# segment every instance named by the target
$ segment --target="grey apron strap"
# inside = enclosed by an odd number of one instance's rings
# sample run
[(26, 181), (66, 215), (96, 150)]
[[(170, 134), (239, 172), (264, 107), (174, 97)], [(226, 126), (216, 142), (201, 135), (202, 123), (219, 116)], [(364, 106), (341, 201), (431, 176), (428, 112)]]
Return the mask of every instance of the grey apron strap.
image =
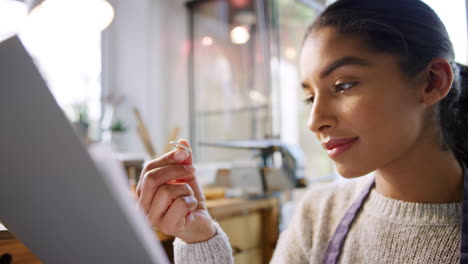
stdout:
[(345, 240), (351, 226), (359, 210), (368, 196), (371, 190), (375, 184), (375, 179), (372, 179), (371, 183), (365, 188), (356, 200), (347, 211), (343, 218), (341, 220), (331, 239), (330, 243), (328, 245), (323, 262), (323, 264), (333, 264), (337, 263), (341, 250), (343, 244)]
[[(374, 178), (371, 183), (366, 187), (357, 199), (351, 206), (343, 217), (331, 239), (326, 251), (322, 264), (333, 264), (337, 263), (343, 244), (356, 215), (375, 184)], [(460, 162), (462, 166), (464, 179), (462, 209), (461, 243), (460, 246), (460, 264), (468, 264), (468, 190), (468, 171), (466, 165), (462, 162)]]
[(463, 170), (464, 180), (464, 186), (462, 206), (462, 220), (461, 233), (460, 256), (460, 263), (463, 264), (468, 264), (468, 173), (466, 165), (462, 162), (461, 162)]

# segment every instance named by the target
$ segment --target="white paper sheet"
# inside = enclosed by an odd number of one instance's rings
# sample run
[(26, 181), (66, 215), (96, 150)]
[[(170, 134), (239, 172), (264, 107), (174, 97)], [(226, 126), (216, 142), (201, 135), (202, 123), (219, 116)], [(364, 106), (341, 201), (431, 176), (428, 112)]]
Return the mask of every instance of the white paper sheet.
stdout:
[(40, 259), (45, 263), (69, 264), (80, 263), (168, 263), (166, 255), (141, 211), (136, 206), (129, 194), (123, 171), (105, 150), (98, 148), (93, 150), (93, 161), (53, 97), (28, 54), (16, 36), (0, 44), (0, 220), (16, 238), (22, 242)]

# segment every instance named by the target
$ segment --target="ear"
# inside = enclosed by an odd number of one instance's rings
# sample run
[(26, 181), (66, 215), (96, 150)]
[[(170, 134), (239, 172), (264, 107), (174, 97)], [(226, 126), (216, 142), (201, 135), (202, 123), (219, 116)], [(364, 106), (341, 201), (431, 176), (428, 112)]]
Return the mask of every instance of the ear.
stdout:
[(424, 86), (421, 90), (421, 95), (423, 100), (425, 104), (430, 105), (436, 104), (444, 98), (449, 92), (452, 86), (453, 78), (453, 73), (450, 64), (446, 59), (440, 58), (435, 58), (427, 65), (425, 74), (426, 76), (426, 81)]

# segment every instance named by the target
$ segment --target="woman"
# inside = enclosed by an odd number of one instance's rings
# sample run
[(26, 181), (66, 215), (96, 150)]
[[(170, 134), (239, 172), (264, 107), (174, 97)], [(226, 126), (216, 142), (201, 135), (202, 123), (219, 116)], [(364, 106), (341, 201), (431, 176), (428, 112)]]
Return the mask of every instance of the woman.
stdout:
[[(414, 263), (467, 263), (468, 245), (464, 240), (466, 229), (462, 229), (463, 167), (467, 160), (468, 148), (466, 94), (462, 78), (467, 72), (465, 67), (455, 63), (453, 49), (444, 25), (428, 6), (418, 0), (339, 0), (325, 10), (307, 31), (300, 59), (302, 85), (311, 106), (309, 128), (315, 134), (342, 175), (348, 178), (354, 178), (373, 172), (372, 176), (341, 184), (333, 184), (311, 189), (301, 201), (287, 229), (281, 235), (271, 263)], [(187, 151), (175, 151), (153, 161), (144, 170), (142, 180), (138, 186), (139, 202), (153, 224), (164, 232), (178, 237), (175, 242), (175, 263), (232, 263), (229, 243), (224, 233), (210, 217), (204, 205), (203, 193), (195, 178), (190, 155)]]

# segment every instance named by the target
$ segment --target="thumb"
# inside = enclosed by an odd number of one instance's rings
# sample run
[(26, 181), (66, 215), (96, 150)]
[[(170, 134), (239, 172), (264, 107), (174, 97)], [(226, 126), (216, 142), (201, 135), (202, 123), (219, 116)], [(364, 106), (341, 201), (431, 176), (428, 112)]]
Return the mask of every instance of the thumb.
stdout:
[[(188, 165), (192, 165), (193, 163), (192, 152), (191, 155), (186, 159), (179, 164)], [(187, 148), (191, 149), (191, 147), (187, 140), (183, 139), (179, 139), (177, 142), (182, 145), (186, 146)]]

